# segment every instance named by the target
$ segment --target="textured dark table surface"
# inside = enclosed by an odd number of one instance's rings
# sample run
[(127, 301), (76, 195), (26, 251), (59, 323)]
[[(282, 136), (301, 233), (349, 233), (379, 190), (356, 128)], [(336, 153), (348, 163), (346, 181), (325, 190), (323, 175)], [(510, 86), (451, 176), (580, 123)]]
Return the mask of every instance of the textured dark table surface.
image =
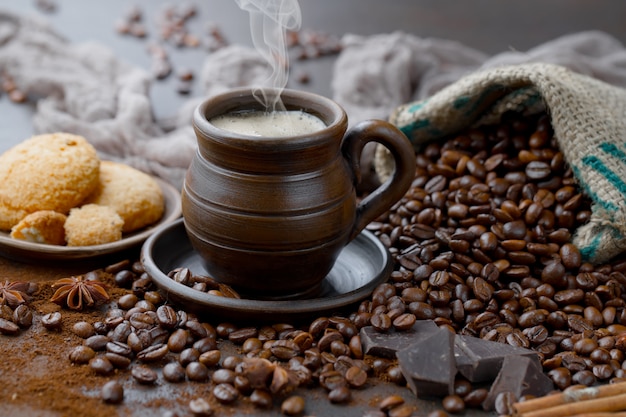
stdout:
[[(626, 12), (626, 3), (615, 0), (553, 0), (549, 2), (534, 0), (519, 2), (495, 0), (477, 0), (470, 2), (443, 2), (439, 0), (302, 0), (303, 27), (326, 32), (340, 36), (345, 33), (368, 34), (384, 33), (398, 30), (413, 33), (419, 36), (457, 40), (492, 55), (509, 49), (525, 50), (561, 35), (591, 29), (603, 30), (626, 43), (626, 26), (622, 23)], [(72, 41), (97, 40), (114, 49), (118, 56), (135, 65), (150, 69), (150, 58), (145, 47), (146, 42), (117, 34), (114, 29), (114, 22), (126, 12), (131, 5), (137, 5), (144, 11), (149, 33), (156, 33), (154, 18), (161, 6), (173, 3), (160, 0), (136, 0), (132, 2), (121, 0), (93, 1), (77, 0), (56, 0), (57, 10), (47, 15), (36, 8), (34, 0), (13, 1), (0, 0), (0, 8), (14, 12), (34, 14), (49, 20), (58, 31)], [(359, 393), (354, 406), (342, 407), (330, 405), (319, 390), (311, 392), (311, 415), (326, 416), (335, 415), (360, 416), (371, 407), (368, 402), (395, 392), (415, 403), (418, 410), (417, 415), (425, 415), (440, 404), (415, 400), (409, 390), (390, 384), (378, 384)], [(247, 17), (232, 1), (218, 0), (194, 1), (198, 8), (198, 15), (190, 24), (190, 28), (210, 21), (218, 23), (230, 43), (251, 44)], [(5, 95), (0, 95), (0, 152), (32, 135), (31, 120), (33, 104), (12, 104)], [(173, 76), (166, 80), (153, 83), (152, 94), (156, 116), (160, 118), (170, 117), (187, 97), (180, 97), (175, 91)], [(302, 87), (328, 96), (332, 95), (330, 84), (333, 58), (324, 58), (297, 64), (303, 66), (314, 75), (310, 84)], [(0, 272), (36, 276), (43, 280), (58, 276), (59, 270), (30, 267), (0, 258)], [(199, 49), (179, 49), (169, 48), (173, 64), (198, 69), (207, 53)], [(15, 408), (2, 415), (58, 415), (44, 410), (28, 410)], [(481, 412), (468, 411), (465, 415), (487, 415)], [(143, 415), (138, 406), (134, 415)], [(0, 383), (7, 383), (0, 374)], [(194, 89), (191, 95), (200, 93)], [(168, 394), (164, 388), (160, 393)]]

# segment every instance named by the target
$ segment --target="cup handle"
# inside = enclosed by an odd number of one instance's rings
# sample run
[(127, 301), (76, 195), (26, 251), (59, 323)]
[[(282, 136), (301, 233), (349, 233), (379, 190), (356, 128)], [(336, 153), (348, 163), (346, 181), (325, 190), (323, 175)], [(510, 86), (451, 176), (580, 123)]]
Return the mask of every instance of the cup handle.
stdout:
[(382, 214), (403, 197), (410, 187), (415, 177), (416, 162), (414, 149), (405, 135), (393, 125), (382, 120), (367, 120), (358, 123), (348, 131), (341, 144), (341, 150), (353, 173), (355, 187), (361, 182), (360, 159), (365, 145), (370, 142), (376, 142), (386, 147), (393, 156), (395, 163), (395, 169), (391, 177), (361, 201), (356, 209), (356, 216), (350, 240), (354, 239), (368, 224)]

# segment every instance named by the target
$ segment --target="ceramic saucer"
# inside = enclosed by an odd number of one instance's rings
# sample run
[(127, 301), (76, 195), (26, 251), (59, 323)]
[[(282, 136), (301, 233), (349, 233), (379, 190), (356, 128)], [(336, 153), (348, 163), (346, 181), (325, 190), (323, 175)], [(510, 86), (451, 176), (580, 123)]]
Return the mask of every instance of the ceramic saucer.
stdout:
[(141, 260), (146, 271), (161, 290), (165, 292), (170, 300), (181, 304), (190, 310), (204, 314), (214, 314), (228, 319), (265, 320), (293, 320), (335, 311), (359, 301), (370, 295), (374, 288), (387, 279), (393, 267), (391, 256), (379, 240), (370, 232), (364, 231), (344, 248), (333, 267), (322, 283), (321, 290), (312, 298), (305, 298), (293, 300), (270, 300), (238, 299), (215, 296), (193, 289), (177, 282), (167, 276), (168, 272), (179, 267), (186, 267), (196, 274), (207, 274), (201, 258), (193, 248), (187, 236), (182, 218), (170, 224), (162, 226), (147, 239), (141, 250)]

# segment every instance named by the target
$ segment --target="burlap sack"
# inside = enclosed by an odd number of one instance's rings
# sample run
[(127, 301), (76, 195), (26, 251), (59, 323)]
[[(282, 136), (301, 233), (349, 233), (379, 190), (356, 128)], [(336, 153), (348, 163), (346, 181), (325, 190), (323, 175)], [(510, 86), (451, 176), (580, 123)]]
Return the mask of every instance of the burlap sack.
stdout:
[[(467, 127), (496, 122), (503, 112), (510, 110), (532, 113), (548, 110), (557, 141), (581, 188), (593, 201), (591, 221), (576, 230), (573, 240), (586, 260), (600, 264), (626, 250), (626, 90), (574, 72), (560, 66), (548, 64), (523, 64), (480, 71), (465, 77), (425, 100), (406, 104), (396, 108), (389, 120), (399, 127), (409, 138), (417, 149), (425, 143), (445, 137)], [(376, 153), (375, 164), (378, 175), (385, 181), (393, 168), (393, 162), (386, 150), (379, 146)]]

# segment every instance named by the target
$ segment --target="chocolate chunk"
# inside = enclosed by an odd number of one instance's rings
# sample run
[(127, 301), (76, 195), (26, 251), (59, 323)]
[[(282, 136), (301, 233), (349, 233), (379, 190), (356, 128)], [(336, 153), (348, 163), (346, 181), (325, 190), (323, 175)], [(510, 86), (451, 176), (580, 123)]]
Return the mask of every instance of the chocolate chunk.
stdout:
[(455, 334), (444, 328), (439, 328), (434, 332), (424, 338), (397, 352), (398, 364), (412, 392), (419, 397), (442, 397), (454, 393), (454, 383), (457, 370), (455, 365), (454, 350), (454, 344)]
[(394, 331), (391, 329), (387, 332), (383, 333), (376, 331), (373, 327), (369, 326), (363, 327), (360, 332), (362, 346), (364, 354), (388, 358), (395, 358), (396, 352), (401, 349), (405, 348), (429, 336), (438, 330), (438, 326), (431, 320), (417, 320), (410, 330), (399, 332)]
[(466, 378), (471, 382), (478, 382), (491, 381), (495, 379), (502, 365), (503, 360), (506, 356), (513, 355), (533, 357), (537, 358), (537, 353), (531, 350), (502, 343), (485, 340), (476, 337), (459, 335), (455, 340), (455, 350), (456, 366), (460, 374)]
[(537, 356), (527, 356), (511, 355), (505, 357), (500, 370), (483, 404), (484, 410), (493, 410), (496, 399), (499, 393), (508, 392), (512, 393), (517, 400), (525, 395), (532, 395), (537, 397), (544, 396), (555, 388), (551, 379), (543, 373), (543, 368)]

